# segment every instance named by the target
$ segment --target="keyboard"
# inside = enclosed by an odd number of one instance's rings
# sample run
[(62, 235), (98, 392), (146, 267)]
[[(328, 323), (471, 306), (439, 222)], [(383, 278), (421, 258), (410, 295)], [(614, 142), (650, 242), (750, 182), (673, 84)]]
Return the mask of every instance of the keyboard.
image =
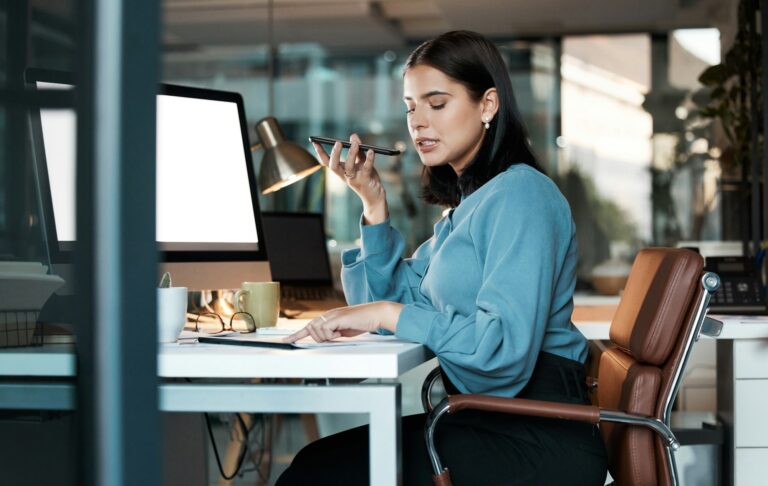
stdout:
[(281, 287), (281, 299), (289, 301), (314, 300), (343, 299), (343, 295), (340, 292), (333, 288), (327, 287)]

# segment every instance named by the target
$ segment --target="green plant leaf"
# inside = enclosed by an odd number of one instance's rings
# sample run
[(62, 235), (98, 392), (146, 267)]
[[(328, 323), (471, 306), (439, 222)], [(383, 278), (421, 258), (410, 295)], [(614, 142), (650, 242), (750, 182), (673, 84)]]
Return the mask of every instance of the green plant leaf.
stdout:
[(715, 100), (720, 99), (726, 95), (726, 91), (724, 87), (722, 86), (718, 86), (714, 88), (710, 94), (710, 99)]
[(728, 71), (725, 65), (723, 63), (715, 65), (709, 67), (702, 72), (698, 78), (699, 82), (706, 86), (721, 86), (728, 78)]
[(743, 57), (740, 52), (741, 48), (737, 50), (738, 44), (734, 44), (733, 48), (728, 51), (725, 55), (723, 64), (729, 65), (735, 68), (739, 66), (742, 63), (741, 58)]
[(708, 106), (700, 109), (700, 116), (707, 118), (715, 118), (719, 117), (723, 114), (724, 110), (716, 106)]
[(165, 272), (162, 277), (159, 286), (161, 288), (167, 288), (171, 287), (172, 284), (171, 275), (169, 272)]

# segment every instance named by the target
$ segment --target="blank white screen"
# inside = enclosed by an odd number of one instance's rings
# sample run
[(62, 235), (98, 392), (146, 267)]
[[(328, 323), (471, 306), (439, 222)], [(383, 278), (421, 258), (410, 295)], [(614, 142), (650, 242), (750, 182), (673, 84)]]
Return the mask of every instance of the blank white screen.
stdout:
[(238, 111), (236, 103), (162, 95), (157, 98), (157, 238), (158, 242), (193, 243), (250, 243), (254, 245), (258, 242)]
[[(189, 250), (193, 251), (228, 250), (255, 251), (259, 246), (247, 169), (239, 116), (236, 103), (176, 96), (160, 95), (157, 100), (157, 203), (156, 238), (163, 250)], [(75, 214), (75, 146), (76, 120), (72, 110), (41, 110), (41, 125), (58, 242), (75, 242), (76, 229)], [(69, 86), (38, 83), (38, 88), (65, 88)]]
[(76, 123), (74, 111), (68, 110), (41, 110), (41, 122), (46, 156), (47, 168), (58, 241), (63, 242), (70, 242), (75, 241), (76, 230), (75, 219), (75, 167), (76, 153), (75, 130)]
[[(50, 188), (58, 241), (70, 242), (75, 240), (75, 186), (76, 130), (76, 122), (74, 110), (41, 110), (41, 126)], [(38, 82), (37, 86), (39, 90), (52, 89), (58, 90), (67, 89), (73, 89), (71, 85), (52, 83)]]

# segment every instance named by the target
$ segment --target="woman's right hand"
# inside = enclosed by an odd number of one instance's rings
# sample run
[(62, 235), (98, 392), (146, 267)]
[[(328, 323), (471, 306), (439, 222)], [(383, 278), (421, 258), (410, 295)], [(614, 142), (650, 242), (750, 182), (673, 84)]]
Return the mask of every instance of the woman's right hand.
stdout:
[(386, 196), (380, 177), (374, 166), (374, 152), (368, 149), (367, 153), (361, 153), (359, 148), (360, 140), (358, 134), (352, 134), (350, 138), (351, 145), (345, 162), (340, 159), (342, 148), (341, 142), (335, 143), (329, 156), (321, 145), (313, 142), (313, 146), (319, 158), (321, 164), (329, 169), (344, 181), (360, 198), (363, 204), (363, 215), (367, 224), (375, 224), (383, 222), (388, 216)]

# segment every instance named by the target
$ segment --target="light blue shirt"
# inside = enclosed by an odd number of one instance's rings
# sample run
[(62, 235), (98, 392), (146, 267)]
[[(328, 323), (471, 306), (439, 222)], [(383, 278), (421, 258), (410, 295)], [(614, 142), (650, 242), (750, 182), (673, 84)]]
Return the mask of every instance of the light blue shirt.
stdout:
[(527, 165), (515, 164), (467, 197), (453, 210), (435, 224), (433, 236), (419, 247), (411, 258), (402, 258), (404, 243), (402, 236), (386, 221), (380, 224), (361, 226), (362, 248), (345, 251), (342, 256), (342, 282), (348, 302), (354, 304), (377, 301), (393, 301), (405, 304), (397, 323), (396, 337), (424, 344), (436, 354), (444, 371), (462, 393), (480, 393), (513, 397), (528, 383), (540, 350), (584, 363), (587, 353), (587, 339), (572, 325), (573, 295), (576, 281), (577, 247), (575, 228), (568, 203), (550, 179)]

